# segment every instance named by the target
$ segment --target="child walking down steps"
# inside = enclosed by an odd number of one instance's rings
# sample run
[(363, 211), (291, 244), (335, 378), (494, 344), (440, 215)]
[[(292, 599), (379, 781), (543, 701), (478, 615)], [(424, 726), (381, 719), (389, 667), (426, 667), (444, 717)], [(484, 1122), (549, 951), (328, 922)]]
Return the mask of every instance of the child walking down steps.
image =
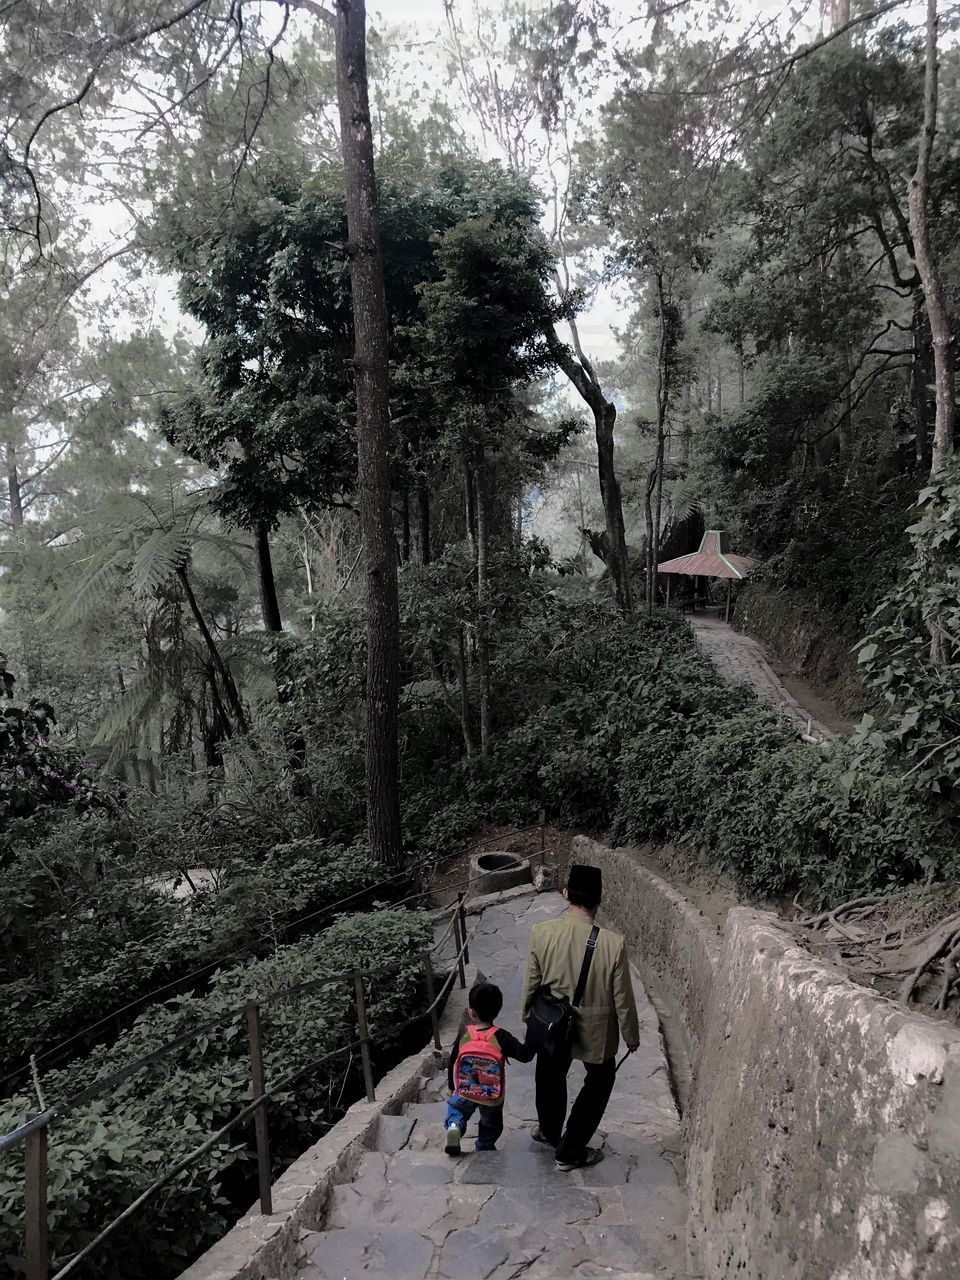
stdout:
[(467, 1016), (462, 1020), (448, 1063), (448, 1082), (451, 1092), (447, 1107), (445, 1151), (453, 1157), (461, 1155), (461, 1140), (471, 1117), (478, 1111), (478, 1133), (475, 1151), (492, 1151), (502, 1132), (506, 1080), (505, 1067), (509, 1058), (530, 1063), (536, 1052), (507, 1031), (495, 1025), (494, 1020), (501, 1010), (503, 999), (501, 989), (490, 983), (483, 982), (475, 984), (469, 994)]

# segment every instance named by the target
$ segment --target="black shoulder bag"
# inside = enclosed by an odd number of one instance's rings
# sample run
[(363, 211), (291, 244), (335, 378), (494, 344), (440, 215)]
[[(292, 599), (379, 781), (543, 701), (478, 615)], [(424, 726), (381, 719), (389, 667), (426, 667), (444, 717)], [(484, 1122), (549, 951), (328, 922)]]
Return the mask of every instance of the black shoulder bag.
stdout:
[(565, 996), (553, 996), (548, 985), (538, 987), (532, 997), (526, 1025), (526, 1044), (535, 1048), (541, 1054), (552, 1055), (566, 1048), (573, 1036), (576, 1011), (582, 1002), (591, 965), (599, 934), (599, 927), (594, 925), (586, 945), (580, 972), (572, 1001)]

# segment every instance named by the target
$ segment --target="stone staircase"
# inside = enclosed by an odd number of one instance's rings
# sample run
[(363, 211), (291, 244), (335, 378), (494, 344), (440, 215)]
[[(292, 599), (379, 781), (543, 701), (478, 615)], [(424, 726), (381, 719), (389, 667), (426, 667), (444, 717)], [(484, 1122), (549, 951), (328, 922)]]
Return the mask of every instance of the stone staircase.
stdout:
[[(593, 1169), (565, 1174), (556, 1169), (552, 1152), (530, 1140), (535, 1118), (533, 1066), (509, 1065), (504, 1132), (496, 1152), (473, 1153), (474, 1121), (468, 1129), (462, 1157), (453, 1160), (443, 1151), (445, 1076), (424, 1079), (417, 1102), (408, 1104), (402, 1115), (380, 1117), (374, 1148), (365, 1153), (353, 1182), (333, 1188), (323, 1229), (302, 1234), (300, 1274), (304, 1280), (516, 1280), (562, 1280), (567, 1277), (664, 1278), (684, 1273), (681, 1243), (686, 1204), (675, 1166), (679, 1152), (678, 1118), (670, 1092), (656, 1016), (635, 976), (638, 1005), (644, 1026), (640, 1050), (623, 1066), (601, 1130), (605, 1159)], [(476, 967), (504, 990), (503, 1025), (519, 1032), (518, 1003), (527, 940), (533, 923), (562, 911), (562, 899), (552, 893), (491, 907), (482, 916), (472, 950)], [(580, 1068), (574, 1065), (570, 1084), (575, 1088)]]

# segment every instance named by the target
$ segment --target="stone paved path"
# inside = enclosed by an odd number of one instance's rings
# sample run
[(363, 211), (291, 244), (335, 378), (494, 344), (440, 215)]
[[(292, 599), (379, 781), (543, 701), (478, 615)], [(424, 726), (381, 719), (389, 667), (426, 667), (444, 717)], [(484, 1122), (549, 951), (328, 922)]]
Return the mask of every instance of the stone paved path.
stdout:
[(797, 728), (801, 735), (812, 741), (825, 741), (834, 737), (833, 731), (815, 718), (785, 688), (767, 660), (760, 642), (736, 630), (724, 621), (704, 615), (692, 614), (688, 619), (699, 646), (721, 674), (728, 679), (751, 685), (759, 699), (772, 705)]
[[(519, 1280), (560, 1280), (609, 1276), (624, 1280), (650, 1280), (680, 1275), (685, 1202), (673, 1163), (679, 1152), (678, 1118), (669, 1087), (656, 1016), (636, 975), (634, 981), (643, 1028), (640, 1050), (623, 1066), (601, 1129), (606, 1159), (593, 1169), (564, 1175), (555, 1168), (552, 1152), (530, 1141), (535, 1119), (532, 1065), (510, 1064), (505, 1131), (496, 1153), (473, 1153), (474, 1122), (468, 1129), (462, 1158), (452, 1160), (443, 1152), (445, 1077), (436, 1076), (401, 1117), (383, 1117), (377, 1149), (365, 1154), (355, 1181), (335, 1189), (324, 1230), (303, 1235), (301, 1280)], [(519, 1034), (518, 1006), (527, 941), (533, 923), (560, 914), (564, 902), (556, 893), (515, 899), (483, 912), (470, 954), (480, 972), (504, 990), (503, 1024)], [(575, 1064), (570, 1083), (579, 1078), (581, 1069)]]

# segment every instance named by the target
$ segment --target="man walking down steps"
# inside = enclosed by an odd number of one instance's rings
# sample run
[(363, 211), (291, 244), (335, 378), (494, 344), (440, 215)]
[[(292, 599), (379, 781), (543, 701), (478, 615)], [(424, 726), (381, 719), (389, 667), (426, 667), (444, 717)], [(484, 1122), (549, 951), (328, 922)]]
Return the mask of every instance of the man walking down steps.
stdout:
[[(657, 1017), (635, 972), (632, 981), (640, 1016), (640, 1049), (621, 1066), (594, 1145), (604, 1147), (603, 1162), (567, 1173), (558, 1172), (552, 1148), (530, 1140), (537, 1121), (534, 1072), (520, 1067), (511, 1077), (503, 1133), (495, 1150), (451, 1161), (436, 1144), (449, 1096), (445, 1071), (423, 1078), (417, 1098), (404, 1106), (402, 1115), (385, 1114), (351, 1181), (333, 1187), (320, 1230), (306, 1230), (300, 1238), (300, 1280), (576, 1280), (676, 1280), (687, 1273), (683, 1240), (687, 1207), (676, 1169), (680, 1148), (679, 1121), (664, 1060)], [(471, 959), (483, 978), (501, 988), (507, 1007), (519, 1008), (531, 932), (560, 918), (567, 904), (558, 893), (531, 894), (486, 907), (472, 923)], [(445, 1035), (453, 1036), (464, 1005), (457, 992), (452, 998)]]
[[(539, 1126), (531, 1134), (534, 1140), (555, 1148), (557, 1166), (563, 1173), (592, 1166), (604, 1158), (602, 1149), (588, 1146), (603, 1117), (615, 1083), (619, 1030), (630, 1054), (638, 1050), (640, 1039), (638, 1016), (625, 944), (621, 936), (594, 925), (602, 894), (602, 872), (596, 867), (573, 863), (563, 895), (569, 906), (561, 918), (540, 923), (532, 929), (523, 988), (522, 1017), (527, 1022), (537, 989), (546, 987), (554, 998), (562, 996), (576, 1005), (571, 1040), (553, 1052), (539, 1052), (536, 1069), (536, 1104)], [(584, 1063), (585, 1080), (567, 1118), (567, 1078), (573, 1059)]]

